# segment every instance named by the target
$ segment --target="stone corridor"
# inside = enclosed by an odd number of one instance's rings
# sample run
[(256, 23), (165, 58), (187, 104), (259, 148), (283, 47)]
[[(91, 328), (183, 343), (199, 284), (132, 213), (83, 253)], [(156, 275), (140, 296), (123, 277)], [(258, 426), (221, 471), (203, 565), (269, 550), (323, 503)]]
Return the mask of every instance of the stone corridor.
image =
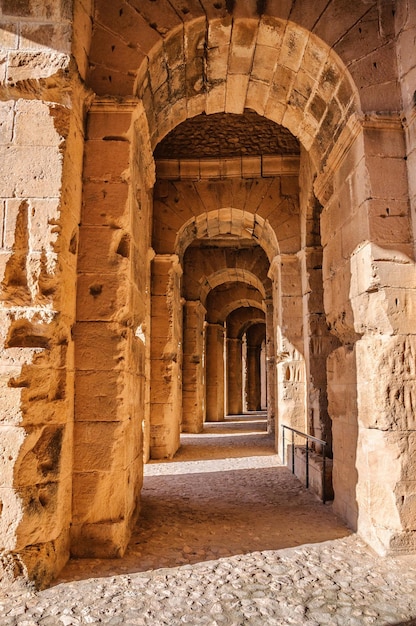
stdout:
[(180, 451), (172, 461), (150, 463), (146, 466), (141, 515), (124, 559), (72, 559), (50, 589), (35, 593), (14, 583), (0, 602), (0, 623), (5, 626), (74, 626), (84, 624), (120, 626), (175, 626), (180, 624), (220, 626), (267, 625), (320, 626), (324, 624), (344, 626), (416, 624), (416, 556), (406, 556), (384, 559), (375, 555), (356, 535), (351, 533), (332, 513), (331, 504), (323, 505), (276, 459), (271, 438), (267, 433), (265, 415), (259, 412), (227, 418), (225, 422), (206, 424), (203, 435), (183, 435)]
[[(79, 582), (36, 595), (19, 619), (4, 608), (6, 622), (97, 623), (111, 595), (115, 623), (201, 621), (185, 611), (192, 605), (209, 623), (289, 620), (291, 610), (281, 608), (299, 575), (309, 580), (293, 608), (293, 619), (331, 623), (338, 609), (316, 616), (311, 594), (325, 592), (322, 606), (346, 606), (347, 619), (389, 621), (412, 616), (404, 567), (389, 558), (416, 553), (416, 0), (0, 0), (0, 580), (24, 574), (27, 582), (43, 590), (61, 575), (73, 581), (84, 557)], [(332, 460), (333, 505), (321, 506), (275, 459), (283, 452), (282, 426), (320, 439)], [(252, 566), (273, 578), (259, 590), (273, 603), (253, 613)], [(175, 603), (183, 592), (181, 613), (146, 614), (160, 592)], [(247, 414), (231, 456), (227, 450), (230, 422), (221, 427), (224, 415)], [(249, 412), (267, 409), (267, 432), (277, 434), (274, 441), (250, 431), (266, 424)], [(347, 588), (335, 581), (334, 553), (343, 565)], [(127, 587), (142, 576), (149, 578), (144, 595)], [(378, 596), (384, 594), (375, 616), (362, 611)], [(315, 462), (324, 484), (324, 463), (317, 443)], [(202, 439), (220, 458), (199, 455)], [(370, 556), (356, 536), (387, 561)], [(167, 585), (156, 572), (169, 567)], [(291, 551), (281, 571), (282, 549)], [(72, 592), (82, 600), (67, 608)], [(197, 586), (193, 592), (184, 580), (189, 575)], [(123, 612), (131, 598), (134, 617)], [(390, 578), (390, 567), (404, 578)]]

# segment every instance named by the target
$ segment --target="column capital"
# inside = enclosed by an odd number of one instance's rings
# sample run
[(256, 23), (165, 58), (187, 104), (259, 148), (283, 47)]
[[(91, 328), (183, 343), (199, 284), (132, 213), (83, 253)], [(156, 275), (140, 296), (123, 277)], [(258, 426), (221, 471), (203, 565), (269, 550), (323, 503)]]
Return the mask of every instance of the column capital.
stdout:
[(152, 257), (152, 262), (153, 266), (159, 265), (160, 266), (166, 265), (170, 266), (167, 271), (173, 271), (181, 276), (183, 272), (182, 266), (178, 254), (155, 254), (153, 258)]
[(187, 309), (194, 309), (196, 312), (205, 314), (206, 313), (206, 309), (205, 307), (200, 300), (188, 300), (184, 299), (184, 307)]

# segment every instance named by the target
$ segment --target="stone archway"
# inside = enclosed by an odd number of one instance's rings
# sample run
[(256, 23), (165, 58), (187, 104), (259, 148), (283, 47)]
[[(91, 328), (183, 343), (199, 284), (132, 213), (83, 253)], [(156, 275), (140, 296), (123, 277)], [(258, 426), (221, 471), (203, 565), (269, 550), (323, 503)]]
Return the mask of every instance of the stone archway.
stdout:
[[(211, 87), (207, 82), (204, 91), (197, 91), (197, 80), (192, 87), (192, 72), (186, 73), (186, 92), (175, 91), (173, 81), (181, 74), (182, 66), (178, 59), (183, 60), (184, 67), (196, 67), (194, 61), (205, 54), (203, 44), (206, 31), (197, 20), (185, 29), (185, 49), (181, 49), (182, 30), (168, 38), (169, 45), (159, 47), (156, 55), (137, 83), (138, 95), (148, 102), (150, 93), (158, 98), (162, 108), (154, 107), (147, 111), (151, 143), (153, 147), (179, 123), (202, 112), (213, 113), (222, 111), (241, 115), (245, 108), (250, 108), (287, 127), (299, 140), (308, 153), (309, 166), (313, 176), (306, 176), (310, 189), (323, 207), (322, 231), (323, 255), (323, 273), (325, 288), (325, 306), (331, 317), (332, 330), (347, 350), (337, 352), (337, 359), (344, 353), (350, 366), (349, 351), (360, 336), (357, 308), (353, 312), (350, 307), (349, 272), (355, 272), (350, 263), (364, 257), (355, 253), (371, 234), (359, 228), (350, 238), (348, 219), (342, 226), (345, 249), (336, 238), (330, 239), (327, 216), (337, 223), (338, 202), (345, 194), (346, 181), (359, 181), (366, 155), (358, 149), (363, 145), (364, 134), (357, 94), (346, 68), (335, 54), (313, 35), (297, 26), (274, 19), (248, 21), (242, 18), (229, 25), (230, 39), (223, 44), (237, 60), (241, 51), (237, 42), (239, 34), (244, 32), (253, 43), (251, 48), (244, 39), (245, 62), (251, 58), (254, 68), (256, 55), (266, 56), (268, 36), (273, 39), (271, 55), (274, 60), (268, 79), (259, 79), (254, 69), (244, 74), (233, 73), (231, 65), (224, 70), (223, 79)], [(342, 483), (341, 475), (354, 476), (354, 470), (338, 458), (334, 476), (339, 480), (341, 498), (336, 500), (338, 508), (356, 526), (356, 506), (354, 477), (349, 487)], [(337, 444), (346, 439), (351, 442), (350, 462), (354, 465), (357, 435), (347, 429), (343, 417), (337, 423)], [(358, 208), (368, 201), (363, 196), (351, 197), (347, 211), (352, 223), (358, 221)], [(281, 354), (289, 353), (295, 360), (300, 347), (294, 334), (291, 345), (286, 346), (279, 336), (275, 338)], [(334, 346), (332, 339), (325, 338), (314, 341), (315, 348), (323, 359)], [(308, 264), (307, 256), (296, 261), (282, 248), (278, 262)], [(291, 76), (281, 91), (273, 82), (273, 77)], [(334, 259), (338, 259), (341, 272), (327, 272)], [(337, 301), (333, 297), (334, 289), (346, 294)], [(377, 185), (376, 180), (362, 171), (370, 184)], [(170, 93), (168, 109), (162, 105), (168, 101), (160, 96)], [(393, 123), (388, 132), (402, 132)], [(309, 68), (301, 63), (306, 57), (312, 62)], [(279, 296), (289, 300), (290, 294), (280, 291)], [(210, 55), (215, 46), (206, 45)], [(343, 503), (349, 501), (347, 515)], [(332, 404), (332, 414), (336, 415), (337, 409)], [(197, 176), (203, 172), (199, 163)], [(174, 58), (170, 56), (170, 50), (175, 50)], [(202, 219), (201, 226), (205, 229), (206, 222)], [(184, 53), (178, 56), (178, 49)]]
[[(333, 0), (321, 11), (317, 3), (215, 3), (191, 3), (185, 12), (168, 3), (94, 2), (94, 9), (76, 0), (70, 33), (67, 6), (49, 18), (37, 4), (26, 17), (24, 8), (4, 8), (2, 18), (11, 38), (1, 80), (2, 112), (6, 131), (2, 205), (4, 213), (2, 296), (5, 418), (4, 427), (6, 477), (1, 525), (6, 553), (24, 559), (31, 576), (45, 583), (72, 552), (81, 555), (117, 555), (123, 553), (136, 512), (142, 473), (142, 445), (150, 410), (149, 365), (156, 342), (150, 340), (150, 270), (153, 256), (173, 253), (151, 250), (152, 206), (161, 181), (182, 177), (180, 196), (194, 177), (280, 177), (284, 165), (286, 172), (282, 202), (272, 208), (258, 204), (255, 212), (276, 232), (280, 251), (271, 261), (272, 294), (265, 300), (266, 316), (273, 319), (274, 336), (268, 338), (270, 362), (278, 374), (277, 395), (282, 400), (287, 360), (303, 354), (310, 427), (316, 428), (316, 412), (326, 411), (322, 390), (329, 388), (329, 410), (334, 426), (335, 509), (379, 551), (415, 550), (414, 487), (407, 479), (414, 472), (414, 335), (410, 314), (415, 292), (414, 244), (409, 207), (415, 203), (414, 184), (406, 178), (414, 163), (414, 74), (405, 45), (413, 35), (412, 4), (403, 2), (396, 15), (376, 0), (352, 3), (344, 10)], [(161, 159), (156, 173), (153, 151), (176, 127), (202, 114), (246, 116), (248, 110), (287, 128), (302, 146), (294, 161), (270, 154), (252, 161), (240, 157), (228, 164), (180, 159), (168, 166)], [(234, 207), (244, 212), (246, 207), (223, 197), (218, 184), (215, 203), (205, 179), (206, 213)], [(15, 39), (15, 25), (44, 22), (53, 36), (46, 43), (40, 28), (24, 28), (28, 38)], [(153, 264), (172, 263), (170, 280), (180, 282), (179, 258), (163, 258)], [(283, 197), (299, 196), (298, 221), (287, 219), (295, 207)], [(290, 305), (295, 326), (285, 335)], [(62, 445), (49, 447), (54, 430)], [(51, 448), (59, 459), (50, 473)], [(302, 322), (307, 330), (305, 342), (297, 331)], [(38, 554), (44, 555), (45, 569), (37, 569)], [(84, 130), (83, 105), (89, 111)], [(47, 375), (51, 385), (37, 385)], [(32, 133), (22, 132), (26, 121)], [(96, 384), (105, 377), (106, 388)]]
[[(372, 252), (366, 243), (371, 234), (366, 227), (352, 231), (352, 224), (360, 224), (360, 215), (365, 215), (365, 227), (371, 208), (363, 186), (357, 182), (364, 179), (376, 188), (378, 183), (371, 173), (371, 159), (365, 150), (365, 134), (376, 126), (383, 132), (401, 133), (400, 127), (394, 123), (384, 130), (382, 120), (363, 125), (357, 91), (344, 64), (320, 39), (297, 25), (270, 16), (262, 19), (239, 18), (230, 23), (213, 22), (212, 31), (205, 29), (205, 20), (191, 21), (166, 38), (166, 43), (155, 46), (148, 65), (141, 65), (134, 90), (144, 104), (140, 125), (149, 133), (146, 145), (136, 144), (134, 150), (145, 163), (152, 163), (149, 147), (154, 147), (181, 122), (205, 112), (209, 114), (220, 112), (242, 115), (247, 107), (288, 128), (302, 143), (301, 174), (307, 190), (301, 210), (303, 223), (296, 233), (290, 232), (279, 241), (280, 254), (274, 256), (270, 274), (276, 287), (273, 300), (294, 303), (295, 318), (300, 328), (306, 292), (293, 293), (290, 277), (293, 267), (300, 277), (307, 268), (315, 268), (318, 280), (320, 262), (313, 266), (314, 246), (308, 243), (308, 211), (313, 206), (308, 198), (315, 196), (322, 207), (321, 232), (323, 252), (322, 272), (325, 289), (324, 300), (332, 331), (344, 347), (336, 351), (336, 359), (345, 359), (345, 372), (355, 368), (356, 360), (350, 358), (351, 348), (360, 338), (360, 307), (351, 307), (350, 273), (355, 275), (357, 262), (371, 265)], [(335, 462), (336, 507), (353, 526), (357, 525), (355, 457), (359, 439), (356, 427), (360, 407), (355, 399), (355, 430), (347, 425), (348, 420), (343, 408), (337, 420), (334, 448), (349, 440), (350, 455), (338, 455)], [(294, 327), (290, 341), (278, 332), (273, 339), (278, 357), (277, 376), (280, 381), (277, 386), (278, 404), (283, 399), (289, 382), (295, 388), (308, 373), (300, 356), (304, 348), (301, 336)], [(183, 159), (170, 170), (165, 163), (161, 163), (164, 178), (185, 180), (212, 175), (212, 164), (188, 163)], [(231, 60), (218, 81), (198, 83), (198, 60), (207, 55), (207, 77), (216, 65), (214, 57), (228, 50)], [(330, 336), (312, 337), (316, 313), (307, 317), (311, 335), (310, 348), (317, 364), (335, 347)], [(383, 541), (368, 519), (360, 530), (381, 548)], [(267, 77), (256, 75), (256, 56), (266, 58), (268, 53), (271, 60)], [(333, 235), (330, 228), (339, 223), (339, 204), (342, 198), (348, 198), (340, 230)], [(258, 174), (265, 167), (282, 168), (282, 160), (250, 164)], [(202, 234), (208, 226), (206, 219), (202, 216), (191, 223)], [(276, 318), (274, 328), (282, 328), (286, 321), (273, 305)], [(302, 246), (294, 247), (293, 237), (304, 238), (302, 255), (296, 255)], [(186, 90), (176, 89), (180, 76), (185, 77)], [(339, 404), (332, 402), (330, 408), (333, 418), (337, 415)], [(223, 46), (215, 46), (215, 36), (224, 37)], [(232, 69), (246, 66), (251, 68), (244, 74)], [(333, 370), (330, 366), (330, 389), (334, 389)], [(323, 390), (326, 383), (317, 381), (317, 389)], [(345, 485), (344, 476), (351, 476), (350, 485)], [(373, 477), (376, 485), (380, 481), (375, 470)], [(286, 362), (288, 356), (294, 367), (288, 368)], [(293, 381), (286, 379), (291, 370), (294, 376)], [(276, 233), (280, 230), (278, 224), (271, 224)], [(361, 507), (367, 508), (363, 498), (359, 498)], [(347, 185), (356, 195), (346, 194)], [(361, 448), (362, 458), (366, 458), (367, 451)], [(206, 42), (207, 32), (214, 38)], [(356, 291), (358, 299), (366, 296)], [(339, 391), (344, 386), (337, 382)]]

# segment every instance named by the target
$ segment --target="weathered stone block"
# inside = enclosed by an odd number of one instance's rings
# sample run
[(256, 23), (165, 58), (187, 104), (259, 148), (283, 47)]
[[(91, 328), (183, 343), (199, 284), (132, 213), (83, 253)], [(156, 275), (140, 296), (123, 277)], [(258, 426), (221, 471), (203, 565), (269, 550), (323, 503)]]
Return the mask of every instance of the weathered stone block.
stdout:
[(19, 378), (20, 368), (13, 367), (2, 366), (2, 375), (0, 381), (0, 420), (2, 424), (17, 424), (21, 422), (23, 417), (22, 410), (22, 387), (14, 386), (10, 382)]
[(99, 523), (85, 523), (80, 526), (75, 524), (71, 529), (71, 553), (74, 557), (83, 558), (118, 558), (122, 557), (127, 546), (130, 533), (129, 525), (124, 521), (103, 522)]
[(69, 524), (71, 483), (68, 479), (60, 482), (50, 482), (38, 485), (34, 484), (30, 486), (19, 488), (17, 492), (22, 502), (22, 507), (26, 514), (21, 521), (18, 528), (15, 549), (20, 550), (28, 546), (58, 538), (61, 533), (62, 526)]
[(219, 47), (209, 48), (207, 52), (207, 78), (209, 83), (213, 83), (214, 85), (219, 81), (225, 81), (227, 77), (228, 61), (228, 54), (229, 44)]
[(99, 422), (119, 420), (123, 416), (126, 390), (125, 381), (125, 376), (118, 371), (110, 370), (112, 371), (104, 370), (99, 371), (95, 370), (90, 371), (84, 370), (77, 372), (75, 380), (75, 413), (77, 421), (83, 421), (90, 422), (95, 421)]
[(129, 129), (132, 122), (132, 115), (130, 111), (116, 110), (115, 111), (109, 110), (98, 111), (90, 111), (87, 118), (86, 140), (101, 140), (107, 138), (125, 137)]
[(114, 140), (109, 141), (89, 141), (85, 144), (84, 165), (84, 179), (96, 182), (101, 181), (116, 183), (121, 182), (125, 179), (125, 173), (129, 165), (130, 151), (130, 145), (127, 141)]
[(283, 38), (280, 55), (279, 63), (284, 66), (294, 71), (298, 71), (308, 38), (306, 31), (300, 28), (294, 27), (286, 30)]
[(46, 198), (59, 196), (61, 188), (62, 164), (62, 155), (57, 147), (29, 146), (9, 146), (0, 148), (0, 196), (7, 198), (16, 197), (24, 198), (29, 197)]
[(2, 424), (0, 430), (1, 434), (0, 455), (0, 465), (1, 469), (0, 476), (0, 486), (2, 490), (13, 484), (13, 480), (14, 468), (10, 461), (16, 461), (20, 454), (20, 451), (25, 439), (25, 432), (20, 428), (14, 426)]
[(113, 183), (107, 181), (97, 182), (91, 182), (84, 182), (83, 193), (82, 225), (112, 226), (114, 225), (121, 226), (123, 216), (126, 214), (127, 208), (126, 204), (128, 195), (128, 186), (125, 182)]
[(61, 53), (70, 54), (71, 50), (71, 40), (72, 28), (67, 24), (53, 24), (49, 23), (37, 24), (33, 24), (22, 22), (20, 26), (20, 33), (19, 48), (26, 50), (43, 50), (46, 52), (53, 49)]
[(13, 135), (14, 111), (15, 106), (12, 100), (4, 102), (0, 102), (0, 144), (4, 145), (11, 144)]
[(20, 82), (37, 79), (37, 80), (51, 78), (49, 77), (61, 78), (64, 72), (68, 69), (70, 58), (68, 54), (60, 53), (56, 53), (49, 51), (11, 51), (8, 56), (7, 79), (9, 85), (14, 85)]
[(66, 432), (64, 424), (53, 424), (46, 426), (31, 427), (20, 449), (15, 469), (15, 475), (14, 484), (20, 487), (29, 486), (35, 483), (39, 486), (58, 481), (62, 475), (69, 475), (71, 467), (71, 459), (68, 453), (68, 438), (72, 435)]
[(386, 337), (362, 339), (357, 345), (357, 371), (365, 373), (363, 381), (359, 383), (358, 388), (360, 407), (359, 422), (365, 428), (378, 428), (384, 430), (413, 430), (416, 424), (414, 409), (416, 400), (414, 396), (415, 376), (414, 355), (416, 351), (416, 340), (413, 336), (405, 337)]
[(407, 191), (407, 179), (406, 164), (403, 158), (376, 157), (367, 156), (366, 163), (368, 169), (371, 185), (372, 195), (381, 198), (401, 199), (406, 197)]
[(74, 426), (74, 472), (90, 471), (91, 472), (107, 470), (109, 466), (120, 465), (124, 465), (125, 461), (126, 436), (127, 432), (127, 428), (118, 422), (77, 422)]
[(2, 34), (2, 47), (4, 51), (9, 50), (14, 50), (18, 49), (19, 45), (19, 28), (18, 24), (10, 21), (3, 21), (5, 22), (0, 22), (0, 26)]
[(77, 319), (80, 321), (107, 321), (116, 318), (122, 307), (127, 303), (129, 294), (129, 283), (120, 285), (119, 278), (113, 274), (106, 274), (101, 273), (97, 274), (90, 273), (79, 275), (78, 279), (77, 302)]
[(242, 114), (244, 109), (249, 79), (248, 75), (237, 74), (233, 74), (228, 76), (226, 91), (226, 101), (225, 108), (228, 113)]
[(283, 23), (273, 18), (263, 14), (258, 26), (257, 39), (257, 46), (267, 46), (279, 50), (283, 40), (284, 30)]
[(208, 47), (213, 48), (223, 46), (229, 44), (231, 33), (232, 19), (231, 15), (227, 15), (224, 17), (210, 20), (208, 24)]
[[(107, 274), (125, 271), (129, 254), (129, 240), (127, 234), (118, 228), (96, 226), (86, 226), (81, 228), (80, 233), (78, 266), (80, 272), (87, 273), (92, 271)], [(101, 253), (97, 256), (97, 250)]]
[(74, 473), (73, 494), (74, 509), (73, 516), (75, 530), (80, 525), (97, 523), (97, 525), (119, 521), (126, 514), (124, 505), (126, 488), (125, 475), (121, 470), (120, 463), (116, 466), (107, 471), (96, 471), (78, 472)]
[(127, 356), (127, 346), (126, 329), (117, 324), (104, 322), (78, 322), (74, 329), (75, 351), (75, 358), (78, 365), (78, 369), (83, 371), (100, 370), (119, 370), (125, 368), (125, 360)]

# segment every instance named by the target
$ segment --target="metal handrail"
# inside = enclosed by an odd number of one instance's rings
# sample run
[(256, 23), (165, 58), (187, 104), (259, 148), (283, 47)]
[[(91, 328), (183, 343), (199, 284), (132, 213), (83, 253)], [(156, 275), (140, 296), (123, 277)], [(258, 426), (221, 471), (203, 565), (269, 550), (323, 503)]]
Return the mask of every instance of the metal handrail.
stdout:
[(306, 438), (306, 487), (309, 488), (309, 440), (322, 445), (322, 456), (323, 460), (322, 475), (322, 501), (324, 505), (326, 501), (326, 483), (325, 479), (326, 469), (326, 449), (327, 443), (324, 441), (315, 437), (302, 432), (286, 425), (282, 425), (282, 429), (283, 437), (282, 435), (283, 455), (283, 464), (285, 464), (285, 429), (292, 431), (292, 439), (291, 443), (292, 449), (292, 453), (291, 462), (293, 475), (295, 472), (295, 449), (294, 440), (295, 434), (302, 437)]

